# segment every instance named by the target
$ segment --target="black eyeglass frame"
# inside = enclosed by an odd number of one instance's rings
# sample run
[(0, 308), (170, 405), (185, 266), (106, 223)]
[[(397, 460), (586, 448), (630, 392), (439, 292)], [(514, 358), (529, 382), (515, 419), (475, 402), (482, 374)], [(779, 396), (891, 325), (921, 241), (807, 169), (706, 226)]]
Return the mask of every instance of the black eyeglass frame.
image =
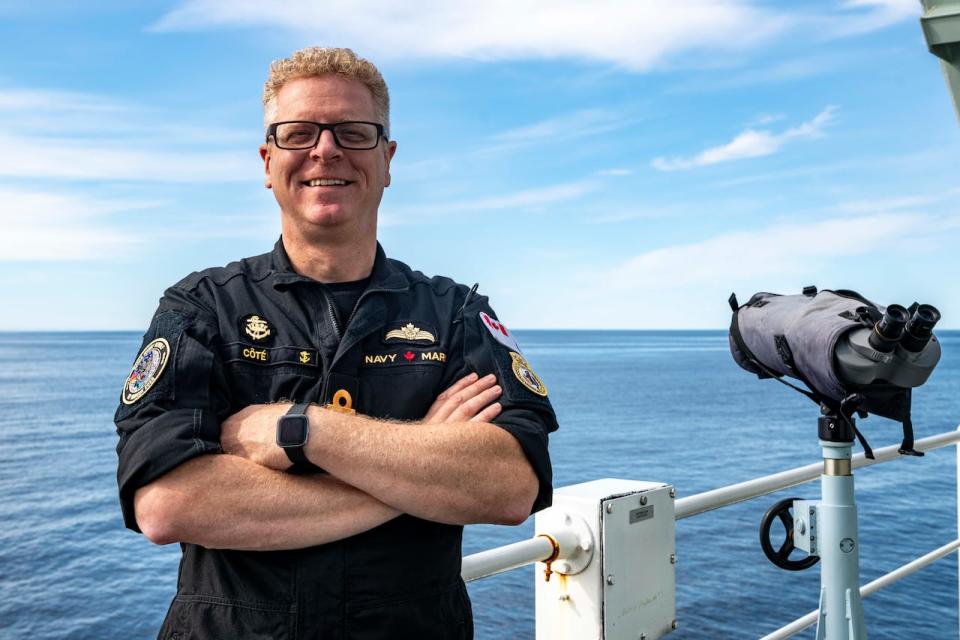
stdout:
[[(329, 130), (333, 136), (334, 141), (338, 148), (349, 150), (370, 150), (376, 148), (381, 139), (389, 140), (385, 132), (384, 125), (376, 122), (364, 121), (347, 121), (332, 123), (322, 123), (299, 120), (295, 121), (283, 121), (271, 123), (268, 127), (265, 140), (269, 143), (271, 136), (279, 149), (301, 151), (314, 148), (318, 143), (324, 130)], [(291, 148), (281, 146), (276, 134), (277, 128), (285, 124), (309, 124), (317, 127), (317, 134), (312, 144), (308, 146)], [(345, 124), (362, 124), (375, 126), (377, 132), (377, 136), (373, 144), (368, 147), (353, 147), (342, 144), (336, 133), (335, 128)]]

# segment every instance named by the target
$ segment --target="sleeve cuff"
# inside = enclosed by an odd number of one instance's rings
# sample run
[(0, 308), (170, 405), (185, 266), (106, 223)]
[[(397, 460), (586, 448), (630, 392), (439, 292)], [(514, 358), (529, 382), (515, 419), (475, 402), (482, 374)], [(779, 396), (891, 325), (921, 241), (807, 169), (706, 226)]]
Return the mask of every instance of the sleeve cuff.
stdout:
[(555, 424), (552, 429), (545, 422), (543, 416), (537, 412), (524, 409), (514, 409), (503, 413), (494, 420), (493, 424), (505, 430), (517, 439), (539, 481), (539, 490), (531, 510), (532, 514), (552, 505), (552, 468), (548, 448), (548, 432), (556, 429)]
[(212, 411), (200, 409), (174, 409), (166, 412), (151, 420), (129, 435), (121, 439), (118, 448), (119, 461), (117, 478), (121, 505), (125, 526), (139, 533), (134, 511), (133, 500), (136, 490), (146, 485), (187, 461), (200, 455), (222, 452), (219, 440), (219, 423)]

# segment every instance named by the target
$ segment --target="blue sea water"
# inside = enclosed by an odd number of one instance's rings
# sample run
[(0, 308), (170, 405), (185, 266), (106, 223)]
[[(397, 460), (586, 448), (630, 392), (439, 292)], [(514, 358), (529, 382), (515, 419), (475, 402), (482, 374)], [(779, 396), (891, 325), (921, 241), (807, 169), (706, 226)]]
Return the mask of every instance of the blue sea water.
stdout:
[[(179, 547), (157, 547), (123, 528), (116, 496), (113, 415), (122, 381), (141, 341), (135, 333), (0, 334), (0, 639), (99, 639), (154, 638), (175, 588)], [(773, 381), (760, 381), (733, 365), (723, 332), (620, 332), (520, 331), (525, 354), (548, 387), (562, 427), (551, 439), (556, 487), (606, 477), (670, 482), (684, 496), (819, 460), (813, 403)], [(771, 503), (788, 495), (818, 498), (816, 483), (677, 522), (678, 629), (671, 639), (757, 638), (817, 607), (818, 569), (787, 574), (765, 560), (756, 541), (759, 518)], [(861, 521), (862, 579), (865, 583), (957, 537), (956, 452), (950, 448), (857, 471), (856, 478)], [(865, 600), (870, 638), (944, 639), (958, 637), (957, 562), (954, 554)], [(470, 584), (479, 639), (533, 638), (534, 571), (527, 568)], [(914, 393), (914, 419), (918, 437), (955, 429), (960, 421), (960, 332), (939, 332), (945, 355), (929, 383)], [(527, 538), (533, 533), (532, 519), (518, 527), (468, 526), (465, 554)], [(900, 442), (898, 424), (872, 417), (860, 425), (874, 447)], [(813, 638), (812, 629), (798, 637)]]

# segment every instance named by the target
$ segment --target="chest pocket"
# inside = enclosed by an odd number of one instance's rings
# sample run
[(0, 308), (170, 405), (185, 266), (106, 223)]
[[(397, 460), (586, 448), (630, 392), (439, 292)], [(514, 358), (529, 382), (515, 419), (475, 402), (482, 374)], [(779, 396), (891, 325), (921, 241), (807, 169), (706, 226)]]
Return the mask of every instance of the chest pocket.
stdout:
[(234, 402), (237, 407), (283, 400), (314, 401), (319, 394), (319, 358), (316, 349), (306, 347), (290, 346), (263, 347), (243, 342), (233, 342), (222, 345), (220, 355), (230, 387), (234, 393)]
[(399, 344), (396, 348), (378, 349), (363, 355), (359, 371), (363, 413), (375, 418), (387, 418), (405, 420), (418, 420), (424, 416), (440, 391), (438, 387), (446, 367), (447, 353), (434, 347), (423, 348)]

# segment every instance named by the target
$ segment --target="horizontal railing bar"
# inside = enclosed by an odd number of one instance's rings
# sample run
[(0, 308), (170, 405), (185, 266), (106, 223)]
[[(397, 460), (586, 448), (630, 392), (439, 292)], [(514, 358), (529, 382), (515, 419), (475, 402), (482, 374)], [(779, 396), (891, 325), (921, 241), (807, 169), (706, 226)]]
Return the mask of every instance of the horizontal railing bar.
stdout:
[[(823, 467), (822, 461), (812, 464), (704, 492), (676, 500), (675, 517), (678, 520), (801, 484), (820, 477)], [(852, 458), (853, 469), (868, 466), (903, 457), (898, 453), (900, 445), (892, 445), (874, 450), (875, 460), (866, 459), (863, 453), (855, 454)], [(927, 451), (953, 444), (960, 441), (960, 431), (950, 431), (916, 441), (915, 449), (919, 451)]]
[(957, 539), (908, 563), (893, 571), (880, 577), (861, 587), (861, 596), (866, 597), (913, 573), (942, 558), (951, 552), (960, 548), (960, 539)]
[(465, 556), (462, 561), (461, 574), (462, 579), (467, 582), (490, 576), (550, 558), (554, 551), (553, 545), (547, 537), (539, 536), (530, 539)]
[[(860, 592), (862, 599), (938, 560), (960, 547), (960, 538), (938, 548), (880, 577), (861, 587)], [(817, 623), (819, 609), (810, 612), (800, 618), (761, 638), (760, 640), (784, 640)]]
[[(759, 478), (678, 499), (675, 504), (675, 516), (677, 520), (801, 484), (818, 478), (822, 472), (823, 462), (812, 464)], [(462, 561), (461, 576), (467, 582), (494, 575), (547, 559), (554, 551), (549, 539), (538, 536), (530, 539), (465, 556)], [(920, 451), (930, 451), (960, 442), (960, 430), (938, 434), (916, 441), (915, 448)], [(892, 460), (903, 456), (898, 453), (899, 444), (874, 450), (875, 460), (867, 460), (862, 452), (852, 457), (852, 468), (858, 468)]]

